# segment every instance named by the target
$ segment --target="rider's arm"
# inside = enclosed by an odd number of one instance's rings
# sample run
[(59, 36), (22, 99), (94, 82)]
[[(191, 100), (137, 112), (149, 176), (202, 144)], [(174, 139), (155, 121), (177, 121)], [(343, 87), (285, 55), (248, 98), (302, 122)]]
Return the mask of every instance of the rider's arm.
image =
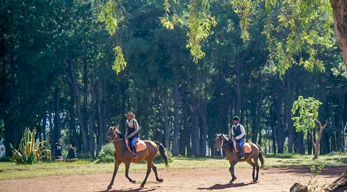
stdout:
[(234, 131), (233, 127), (235, 126), (232, 126), (231, 129), (231, 136), (234, 137)]
[(128, 131), (127, 120), (126, 123), (125, 127), (126, 127), (125, 137), (127, 137), (128, 133)]
[(241, 139), (243, 137), (244, 137), (245, 134), (245, 130), (243, 126), (241, 124), (240, 126), (241, 134), (235, 138), (238, 140)]
[(135, 131), (133, 132), (128, 136), (126, 137), (130, 138), (137, 134), (138, 132), (138, 127), (139, 127), (137, 122), (136, 119), (133, 120)]

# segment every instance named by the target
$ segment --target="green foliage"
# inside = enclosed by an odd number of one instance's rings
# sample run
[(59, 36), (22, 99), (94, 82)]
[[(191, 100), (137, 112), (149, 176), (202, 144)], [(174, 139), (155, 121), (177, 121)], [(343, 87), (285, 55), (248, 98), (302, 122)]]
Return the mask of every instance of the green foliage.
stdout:
[[(186, 14), (182, 13), (181, 17), (174, 13), (171, 22), (169, 15), (171, 6), (168, 1), (169, 0), (165, 0), (164, 4), (164, 8), (166, 12), (165, 16), (159, 18), (163, 26), (168, 29), (174, 29), (174, 25), (178, 23), (182, 23), (183, 25), (187, 26), (188, 30), (187, 35), (189, 38), (187, 41), (186, 48), (190, 48), (190, 52), (193, 57), (193, 62), (197, 63), (201, 59), (206, 55), (202, 50), (202, 41), (207, 39), (211, 32), (211, 28), (217, 25), (215, 18), (211, 16), (209, 8), (210, 2), (209, 0), (191, 0), (187, 7), (189, 12), (187, 21), (186, 18)], [(177, 3), (176, 1), (173, 2)], [(182, 21), (185, 20), (185, 22)]]
[(116, 10), (117, 3), (113, 1), (109, 1), (104, 5), (106, 6), (103, 6), (99, 15), (99, 19), (100, 21), (105, 23), (106, 24), (106, 28), (109, 34), (112, 36), (116, 33), (117, 27), (118, 29), (119, 19), (116, 17), (118, 16)]
[(112, 67), (113, 70), (117, 72), (117, 74), (123, 70), (124, 70), (127, 64), (127, 63), (124, 58), (123, 51), (122, 53), (122, 48), (120, 46), (116, 46), (114, 49), (116, 57), (114, 63)]
[(308, 186), (309, 192), (317, 192), (322, 191), (325, 187), (325, 185), (321, 185), (316, 178), (319, 174), (320, 175), (322, 170), (325, 166), (324, 164), (316, 167), (315, 165), (312, 165), (310, 171), (311, 169), (310, 180)]
[(296, 1), (288, 0), (267, 0), (265, 3), (267, 18), (265, 24), (263, 33), (266, 35), (268, 43), (268, 48), (270, 52), (269, 59), (277, 64), (276, 70), (282, 75), (293, 65), (300, 65), (311, 72), (315, 67), (320, 71), (326, 71), (323, 62), (316, 57), (320, 54), (320, 50), (324, 48), (331, 48), (333, 44), (333, 28), (332, 30), (333, 19), (331, 13), (331, 6), (329, 5), (329, 1), (303, 0)]
[(292, 117), (295, 126), (297, 131), (307, 131), (307, 129), (311, 129), (315, 128), (316, 124), (316, 122), (315, 122), (318, 118), (318, 111), (319, 107), (322, 103), (318, 100), (312, 97), (306, 98), (301, 97), (303, 96), (299, 96), (297, 100), (294, 103), (292, 109), (292, 114), (295, 115), (298, 109), (299, 111), (299, 116), (296, 116)]
[(12, 149), (13, 153), (11, 160), (13, 162), (17, 164), (31, 164), (35, 162), (36, 161), (40, 161), (43, 159), (51, 160), (51, 154), (50, 150), (46, 149), (43, 144), (47, 142), (48, 141), (44, 141), (38, 142), (35, 139), (35, 130), (31, 131), (27, 128), (26, 128), (24, 132), (24, 134), (19, 145), (19, 149), (17, 150), (13, 148), (12, 144), (10, 144), (10, 148)]
[(97, 163), (103, 163), (114, 162), (114, 157), (115, 151), (113, 143), (108, 143), (110, 144), (105, 145), (102, 147), (100, 153), (99, 151), (99, 155), (96, 161), (94, 162)]
[[(113, 36), (117, 33), (119, 23), (123, 20), (124, 20), (124, 18), (120, 13), (120, 11), (118, 11), (118, 5), (116, 2), (112, 1), (108, 1), (102, 8), (99, 15), (99, 19), (100, 21), (105, 23), (106, 24), (106, 28), (108, 32), (111, 36)], [(117, 46), (113, 49), (115, 53), (115, 59), (112, 68), (118, 74), (123, 70), (124, 70), (127, 64), (127, 62), (125, 61), (122, 49), (120, 46)]]
[(249, 40), (250, 36), (249, 32), (249, 28), (251, 23), (250, 15), (252, 10), (252, 6), (256, 3), (254, 3), (250, 0), (232, 0), (231, 3), (233, 6), (234, 12), (239, 16), (240, 20), (240, 26), (242, 31), (241, 34), (241, 38), (245, 41)]
[(201, 42), (209, 36), (211, 29), (212, 26), (216, 26), (218, 24), (217, 23), (214, 18), (208, 14), (208, 1), (206, 0), (192, 0), (190, 5), (188, 5), (188, 10), (189, 8), (190, 14), (188, 20), (188, 27), (189, 31), (188, 31), (187, 35), (189, 38), (185, 47), (190, 48), (190, 52), (193, 57), (193, 61), (196, 63), (205, 56), (205, 54), (201, 49)]
[(332, 68), (331, 70), (334, 76), (336, 77), (340, 76), (346, 79), (347, 79), (347, 69), (346, 71), (345, 66), (343, 62), (339, 62), (337, 66)]

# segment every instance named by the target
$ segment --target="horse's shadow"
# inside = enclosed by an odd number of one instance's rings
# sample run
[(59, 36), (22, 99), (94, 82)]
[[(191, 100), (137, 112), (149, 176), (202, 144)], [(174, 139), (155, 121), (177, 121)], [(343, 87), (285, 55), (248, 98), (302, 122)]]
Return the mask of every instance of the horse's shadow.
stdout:
[(132, 189), (116, 190), (109, 190), (99, 191), (102, 192), (149, 192), (157, 190), (157, 189), (161, 187), (159, 186), (153, 186), (155, 187), (147, 188), (138, 188)]
[(246, 183), (242, 182), (244, 183), (234, 183), (220, 184), (216, 184), (210, 187), (204, 188), (196, 188), (199, 190), (219, 190), (229, 188), (233, 188), (246, 186), (254, 183)]

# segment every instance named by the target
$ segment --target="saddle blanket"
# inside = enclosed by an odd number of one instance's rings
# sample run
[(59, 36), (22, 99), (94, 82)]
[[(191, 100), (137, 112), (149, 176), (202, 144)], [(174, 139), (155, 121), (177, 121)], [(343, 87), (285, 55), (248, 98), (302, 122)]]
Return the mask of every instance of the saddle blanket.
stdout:
[[(136, 150), (137, 152), (145, 150), (147, 147), (144, 141), (143, 141), (139, 139), (138, 140), (136, 144)], [(125, 140), (126, 144), (127, 147), (130, 152), (131, 152), (133, 151), (129, 148), (128, 141), (129, 140)]]
[[(252, 148), (250, 144), (249, 143), (245, 143), (243, 146), (245, 153), (251, 153), (252, 152)], [(236, 147), (235, 148), (235, 152), (239, 152)], [(232, 141), (234, 142), (234, 146), (236, 146), (236, 141)]]

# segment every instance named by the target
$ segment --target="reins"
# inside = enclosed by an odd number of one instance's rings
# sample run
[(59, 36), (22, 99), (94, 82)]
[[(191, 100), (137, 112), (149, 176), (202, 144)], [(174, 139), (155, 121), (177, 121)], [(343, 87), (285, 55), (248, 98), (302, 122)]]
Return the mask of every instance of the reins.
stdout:
[(121, 139), (115, 139), (109, 141), (114, 141), (125, 140), (125, 138), (119, 138)]
[(117, 138), (110, 141), (116, 141), (125, 140), (125, 138), (121, 138), (117, 139), (118, 132), (117, 134), (116, 130), (112, 129), (112, 130), (114, 134), (114, 138)]
[(224, 138), (222, 141), (222, 145), (219, 147), (222, 148), (225, 146), (229, 145), (231, 143), (227, 142), (227, 143), (223, 145), (224, 141)]

